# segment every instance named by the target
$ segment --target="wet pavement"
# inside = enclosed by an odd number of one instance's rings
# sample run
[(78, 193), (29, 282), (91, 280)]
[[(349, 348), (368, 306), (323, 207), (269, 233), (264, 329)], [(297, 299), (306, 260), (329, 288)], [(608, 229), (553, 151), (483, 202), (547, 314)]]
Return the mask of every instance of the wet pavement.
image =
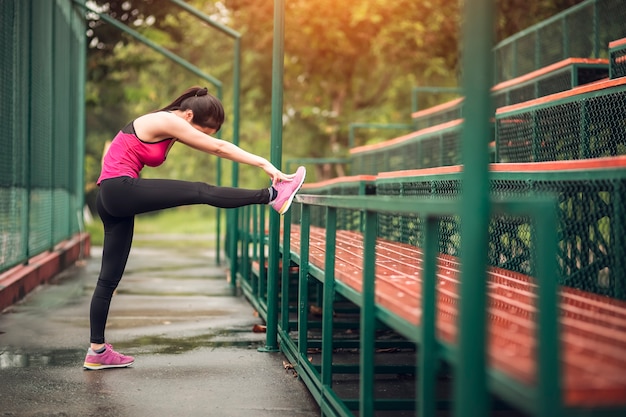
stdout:
[(247, 301), (242, 296), (233, 296), (226, 280), (226, 266), (215, 266), (213, 250), (179, 245), (175, 249), (161, 248), (133, 248), (124, 278), (113, 300), (107, 330), (107, 339), (118, 351), (135, 356), (135, 364), (131, 368), (96, 371), (84, 371), (82, 365), (88, 344), (88, 310), (100, 263), (100, 247), (92, 248), (90, 258), (62, 273), (27, 296), (25, 300), (0, 313), (0, 416), (130, 416), (134, 417), (185, 416), (320, 416), (319, 408), (302, 382), (284, 368), (284, 356), (280, 353), (259, 352), (257, 348), (265, 346), (265, 334), (253, 332), (254, 326), (263, 324)]

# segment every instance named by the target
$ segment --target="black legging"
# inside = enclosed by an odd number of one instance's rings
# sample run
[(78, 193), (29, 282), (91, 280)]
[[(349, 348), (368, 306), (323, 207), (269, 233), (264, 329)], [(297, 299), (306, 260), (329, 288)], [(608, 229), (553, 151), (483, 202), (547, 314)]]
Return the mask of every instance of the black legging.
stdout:
[(90, 315), (91, 335), (90, 342), (100, 344), (105, 343), (105, 328), (112, 296), (120, 281), (126, 265), (132, 243), (135, 215), (152, 211), (186, 205), (205, 204), (221, 208), (234, 208), (254, 204), (268, 204), (270, 196), (268, 189), (252, 190), (212, 186), (207, 183), (160, 179), (136, 179), (129, 177), (119, 177), (102, 181), (96, 202), (98, 212), (104, 225), (104, 239), (101, 269), (91, 303)]

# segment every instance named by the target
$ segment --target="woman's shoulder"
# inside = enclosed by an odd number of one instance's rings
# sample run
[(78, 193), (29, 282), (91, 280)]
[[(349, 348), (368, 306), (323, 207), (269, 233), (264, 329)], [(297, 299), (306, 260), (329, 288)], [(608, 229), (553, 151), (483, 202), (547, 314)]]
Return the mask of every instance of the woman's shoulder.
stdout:
[(171, 112), (163, 111), (159, 111), (157, 112), (145, 114), (139, 117), (134, 120), (134, 126), (138, 137), (147, 142), (159, 141), (173, 136), (173, 132), (175, 132), (177, 127), (182, 120)]
[(145, 114), (144, 114), (136, 118), (135, 121), (140, 120), (146, 120), (152, 122), (163, 120), (164, 121), (174, 120), (178, 118), (175, 114), (169, 111), (157, 111)]

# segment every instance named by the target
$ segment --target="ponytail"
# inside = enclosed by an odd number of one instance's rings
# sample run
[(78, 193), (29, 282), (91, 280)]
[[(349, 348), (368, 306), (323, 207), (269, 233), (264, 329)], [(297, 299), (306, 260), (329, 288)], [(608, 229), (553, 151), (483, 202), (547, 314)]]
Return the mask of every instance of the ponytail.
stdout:
[(209, 94), (207, 87), (190, 87), (172, 102), (163, 108), (156, 111), (192, 110), (194, 115), (192, 121), (195, 124), (201, 126), (219, 130), (225, 118), (223, 106), (217, 98)]

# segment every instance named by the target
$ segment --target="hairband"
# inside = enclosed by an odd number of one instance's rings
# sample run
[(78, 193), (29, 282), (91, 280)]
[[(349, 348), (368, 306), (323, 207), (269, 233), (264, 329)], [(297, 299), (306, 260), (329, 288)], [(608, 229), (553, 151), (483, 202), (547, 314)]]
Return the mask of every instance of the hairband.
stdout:
[(208, 89), (205, 87), (201, 88), (196, 91), (195, 97), (203, 96), (208, 94)]

